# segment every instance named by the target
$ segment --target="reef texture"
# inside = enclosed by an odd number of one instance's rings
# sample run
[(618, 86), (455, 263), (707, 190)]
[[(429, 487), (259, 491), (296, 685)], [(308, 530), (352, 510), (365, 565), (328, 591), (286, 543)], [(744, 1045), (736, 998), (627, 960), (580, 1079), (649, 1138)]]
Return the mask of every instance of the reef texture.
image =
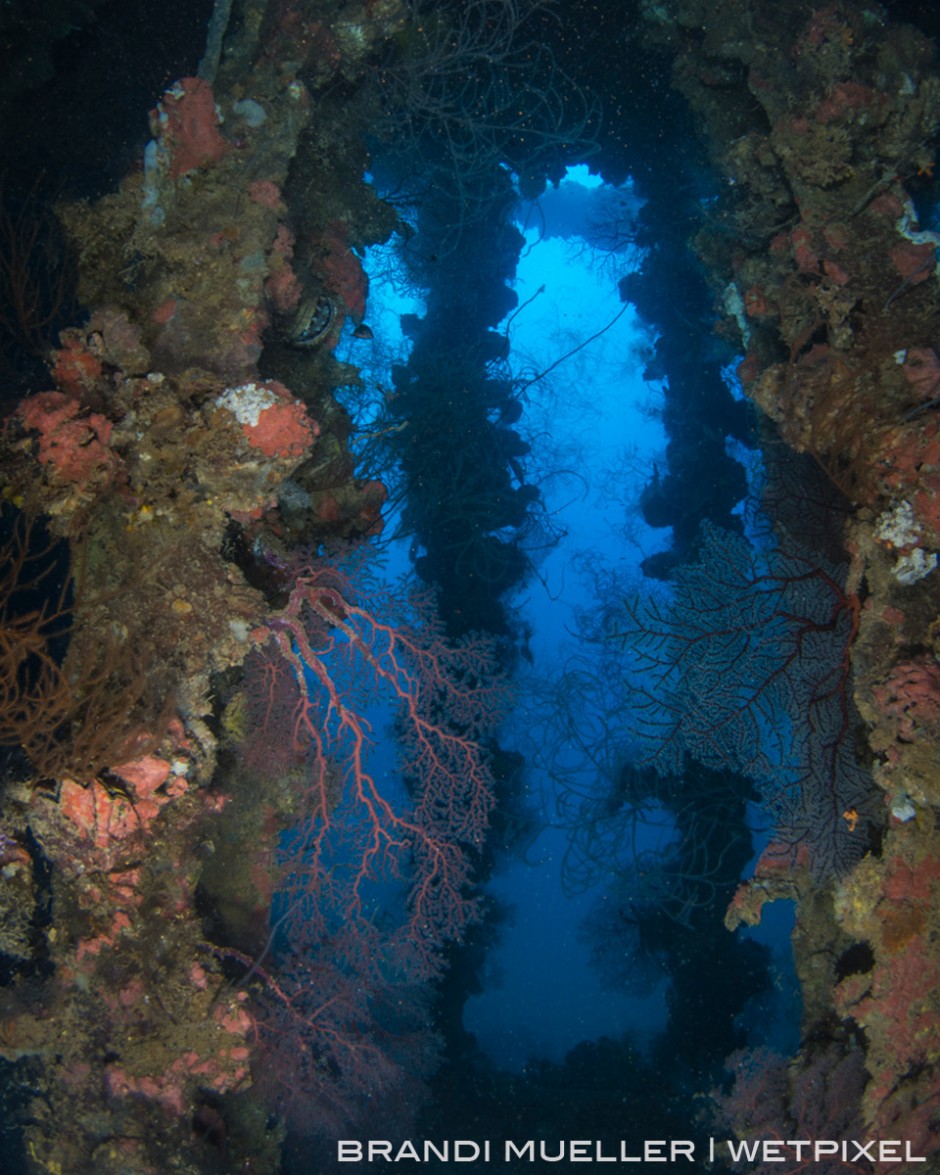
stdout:
[[(280, 1134), (257, 1105), (220, 1115), (220, 1099), (252, 1085), (251, 1054), (257, 1043), (249, 993), (235, 982), (247, 967), (206, 940), (206, 905), (232, 915), (228, 937), (259, 955), (266, 935), (278, 832), (290, 823), (297, 801), (286, 786), (259, 799), (219, 755), (225, 690), (252, 649), (270, 639), (275, 590), (263, 574), (300, 535), (311, 549), (327, 538), (349, 541), (380, 530), (385, 491), (378, 481), (357, 481), (347, 442), (352, 424), (331, 393), (358, 374), (331, 356), (344, 320), (365, 313), (366, 281), (353, 246), (386, 234), (388, 218), (362, 180), (362, 147), (338, 148), (306, 179), (304, 209), (290, 223), (283, 190), (316, 106), (316, 89), (355, 76), (384, 20), (345, 46), (295, 6), (247, 3), (215, 80), (185, 77), (169, 88), (151, 115), (151, 137), (141, 163), (112, 196), (58, 210), (75, 249), (86, 320), (61, 334), (47, 387), (23, 399), (6, 422), (1, 439), (5, 538), (0, 585), (4, 746), (21, 748), (2, 799), (0, 949), (19, 973), (0, 1007), (0, 1054), (15, 1065), (26, 1110), (25, 1151), (34, 1170), (53, 1172), (199, 1171), (223, 1160), (233, 1169), (278, 1170)], [(291, 357), (293, 342), (319, 304), (331, 321), (317, 347)], [(284, 356), (290, 385), (258, 370), (265, 342)], [(347, 5), (347, 29), (364, 28), (365, 8)]]
[[(296, 786), (297, 756), (266, 737), (261, 750), (280, 763), (260, 787), (257, 768), (236, 765), (254, 710), (273, 698), (317, 732), (312, 686), (284, 673), (304, 641), (347, 750), (342, 770), (369, 816), (373, 856), (424, 852), (425, 894), (444, 930), (428, 934), (414, 974), (438, 974), (442, 941), (458, 939), (467, 922), (464, 843), (480, 844), (492, 796), (484, 768), (436, 750), (422, 757), (473, 782), (463, 808), (429, 792), (409, 823), (380, 803), (360, 756), (368, 735), (348, 702), (369, 673), (331, 676), (326, 655), (344, 648), (405, 696), (418, 731), (428, 726), (409, 682), (400, 630), (384, 624), (335, 571), (316, 564), (288, 580), (290, 548), (377, 533), (385, 491), (378, 480), (357, 480), (348, 441), (353, 426), (332, 391), (357, 386), (358, 371), (335, 357), (345, 323), (361, 325), (369, 292), (355, 249), (387, 237), (396, 218), (362, 182), (368, 157), (350, 104), (372, 54), (404, 25), (399, 0), (334, 3), (246, 0), (220, 63), (170, 85), (154, 110), (144, 158), (115, 194), (59, 212), (76, 251), (85, 320), (62, 333), (46, 387), (20, 401), (0, 433), (4, 542), (0, 564), (0, 745), (18, 750), (0, 812), (0, 952), (17, 974), (0, 1002), (0, 1052), (19, 1075), (27, 1160), (42, 1172), (278, 1171), (281, 1134), (251, 1094), (261, 1018), (275, 1018), (281, 1051), (318, 1098), (315, 1111), (344, 1122), (330, 1079), (365, 1037), (362, 989), (380, 969), (376, 950), (342, 973), (311, 953), (287, 980), (264, 972), (279, 835), (300, 819), (328, 821), (339, 804), (336, 769), (320, 754), (314, 817)], [(725, 335), (741, 350), (744, 389), (789, 447), (812, 458), (852, 505), (843, 540), (854, 561), (844, 593), (854, 626), (843, 669), (868, 733), (860, 752), (885, 796), (881, 842), (843, 877), (824, 882), (796, 852), (767, 852), (729, 910), (728, 925), (757, 921), (766, 900), (797, 898), (796, 956), (804, 993), (804, 1047), (781, 1078), (801, 1100), (818, 1069), (864, 1081), (860, 1117), (872, 1137), (908, 1139), (917, 1154), (936, 1150), (940, 1117), (940, 859), (938, 557), (940, 550), (940, 236), (918, 221), (940, 198), (933, 174), (940, 82), (934, 45), (875, 6), (841, 1), (817, 7), (757, 0), (647, 0), (641, 6), (651, 46), (675, 58), (674, 79), (702, 123), (723, 188), (696, 240)], [(381, 1053), (372, 1039), (350, 1095), (374, 1108), (417, 1061)], [(462, 686), (487, 672), (485, 650), (453, 667), (454, 718), (486, 741), (488, 715), (462, 711)], [(364, 930), (357, 876), (350, 899), (325, 853), (318, 873), (349, 925)], [(246, 661), (257, 679), (253, 703), (240, 685)], [(835, 814), (853, 832), (860, 814), (849, 807)], [(431, 663), (428, 647), (413, 643), (412, 662)], [(386, 1004), (410, 1024), (396, 988)], [(447, 745), (448, 730), (432, 725), (431, 746)]]
[[(869, 747), (860, 749), (883, 793), (886, 816), (882, 842), (844, 878), (819, 887), (796, 859), (775, 857), (771, 846), (729, 912), (728, 925), (757, 921), (767, 899), (798, 897), (797, 958), (804, 989), (804, 1046), (788, 1072), (792, 1092), (818, 1061), (812, 1041), (839, 1039), (846, 1054), (863, 1047), (867, 1074), (861, 1117), (872, 1137), (911, 1139), (915, 1155), (935, 1154), (940, 1120), (940, 946), (937, 938), (940, 865), (937, 756), (940, 710), (937, 634), (940, 501), (938, 234), (918, 221), (938, 207), (933, 170), (940, 92), (935, 46), (911, 27), (891, 23), (881, 7), (850, 3), (798, 4), (678, 1), (643, 5), (653, 42), (675, 54), (674, 79), (700, 119), (723, 188), (695, 242), (713, 286), (723, 332), (746, 352), (739, 373), (745, 389), (790, 447), (811, 457), (851, 504), (843, 538), (853, 561), (847, 590), (860, 601), (858, 632), (849, 652), (855, 701), (867, 727)], [(847, 809), (839, 817), (853, 827), (859, 813)]]

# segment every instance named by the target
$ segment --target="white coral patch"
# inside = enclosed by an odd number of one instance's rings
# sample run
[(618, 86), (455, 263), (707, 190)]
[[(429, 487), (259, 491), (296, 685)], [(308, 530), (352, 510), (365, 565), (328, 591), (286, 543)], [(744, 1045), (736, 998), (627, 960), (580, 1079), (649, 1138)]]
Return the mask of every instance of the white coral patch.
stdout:
[(938, 561), (938, 556), (936, 552), (928, 552), (919, 547), (898, 558), (893, 569), (894, 576), (901, 584), (908, 585), (918, 582), (936, 568)]
[(905, 823), (916, 817), (916, 810), (910, 799), (906, 793), (901, 793), (892, 797), (891, 804), (891, 815), (900, 822)]
[(277, 396), (267, 388), (253, 383), (249, 383), (234, 388), (226, 389), (216, 400), (216, 405), (230, 411), (241, 424), (252, 428), (257, 426), (261, 412), (279, 402)]
[(874, 533), (876, 539), (897, 548), (916, 545), (921, 538), (922, 528), (915, 518), (913, 508), (907, 500), (901, 500), (892, 509), (883, 513), (877, 521)]

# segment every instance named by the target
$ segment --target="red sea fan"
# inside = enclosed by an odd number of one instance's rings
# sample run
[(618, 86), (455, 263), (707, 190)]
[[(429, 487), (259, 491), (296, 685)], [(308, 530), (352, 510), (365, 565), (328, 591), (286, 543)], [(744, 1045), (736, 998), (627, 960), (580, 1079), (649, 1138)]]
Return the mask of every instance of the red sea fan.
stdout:
[[(245, 750), (255, 766), (282, 777), (288, 772), (300, 794), (297, 826), (282, 838), (274, 924), (267, 954), (248, 971), (259, 993), (257, 1018), (263, 1084), (271, 1087), (271, 1100), (301, 1134), (325, 1136), (396, 1100), (413, 1107), (420, 1098), (420, 1073), (433, 1067), (437, 1039), (427, 1026), (426, 983), (444, 970), (444, 951), (478, 915), (472, 861), (485, 839), (493, 788), (486, 745), (502, 714), (503, 687), (492, 648), (481, 639), (449, 645), (426, 597), (398, 599), (358, 568), (313, 557), (290, 568), (291, 591), (285, 608), (268, 622), (269, 639), (246, 666), (250, 721), (256, 728)], [(395, 720), (401, 778), (375, 764), (376, 720)]]

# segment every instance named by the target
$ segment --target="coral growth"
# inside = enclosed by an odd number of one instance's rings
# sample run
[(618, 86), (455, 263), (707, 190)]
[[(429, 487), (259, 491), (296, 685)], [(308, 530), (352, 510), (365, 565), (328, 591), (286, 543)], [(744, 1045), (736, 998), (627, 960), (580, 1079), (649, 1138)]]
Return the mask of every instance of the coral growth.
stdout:
[(83, 409), (80, 400), (60, 391), (47, 391), (29, 397), (22, 402), (16, 415), (24, 427), (38, 435), (38, 459), (47, 469), (52, 480), (73, 484), (80, 495), (98, 491), (106, 487), (117, 469), (117, 459), (109, 447), (112, 424), (103, 414)]
[(180, 80), (164, 94), (162, 101), (151, 116), (152, 130), (159, 144), (159, 149), (165, 152), (169, 160), (168, 169), (170, 178), (182, 177), (196, 169), (219, 161), (231, 148), (219, 131), (219, 116), (211, 86), (203, 78), (189, 77)]
[(368, 281), (359, 259), (352, 251), (349, 245), (346, 226), (337, 221), (331, 224), (324, 233), (321, 242), (322, 255), (317, 263), (326, 286), (337, 298), (353, 320), (359, 322), (364, 318), (368, 286)]
[[(354, 581), (344, 568), (311, 559), (288, 575), (293, 584), (287, 606), (254, 635), (264, 641), (251, 664), (253, 739), (270, 746), (279, 763), (286, 752), (305, 764), (305, 826), (292, 874), (303, 879), (301, 892), (317, 893), (317, 909), (303, 915), (325, 928), (335, 916), (349, 927), (363, 917), (364, 893), (372, 879), (412, 874), (407, 923), (390, 939), (402, 965), (422, 977), (439, 973), (441, 944), (459, 938), (476, 911), (467, 889), (470, 874), (467, 850), (482, 846), (492, 801), (492, 784), (483, 746), (499, 719), (502, 697), (492, 652), (482, 640), (449, 647), (424, 601), (411, 616), (359, 571)], [(369, 766), (372, 733), (363, 712), (364, 699), (377, 690), (397, 709), (403, 747), (401, 769), (413, 788), (413, 803), (403, 810), (383, 791)], [(345, 863), (341, 870), (333, 860), (340, 850)]]
[[(934, 1076), (940, 1063), (940, 961), (932, 943), (930, 929), (940, 889), (940, 866), (935, 833), (925, 837), (909, 824), (892, 829), (882, 860), (867, 860), (837, 894), (837, 911), (847, 931), (870, 945), (873, 958), (871, 969), (845, 977), (835, 989), (835, 1005), (840, 1014), (851, 1018), (865, 1029), (870, 1080), (864, 1095), (864, 1114), (878, 1136), (908, 1138), (917, 1154), (929, 1154), (935, 1149), (936, 1125), (940, 1117), (940, 1086)], [(904, 1170), (897, 1163), (890, 1170)]]
[[(3, 499), (24, 511), (0, 565), (0, 743), (16, 749), (3, 797), (3, 878), (24, 909), (0, 927), (5, 962), (34, 995), (7, 1000), (0, 1014), (0, 1054), (30, 1071), (28, 1149), (37, 1170), (200, 1171), (222, 1163), (275, 1171), (281, 1134), (223, 1098), (251, 1086), (258, 1055), (256, 992), (227, 988), (237, 950), (227, 942), (242, 930), (224, 919), (243, 896), (256, 930), (284, 873), (273, 851), (298, 806), (278, 798), (279, 781), (263, 779), (264, 801), (230, 816), (229, 787), (238, 795), (239, 771), (218, 772), (219, 695), (231, 691), (261, 632), (271, 644), (293, 623), (300, 635), (325, 589), (286, 614), (274, 607), (271, 577), (258, 569), (252, 551), (287, 548), (299, 532), (314, 546), (326, 537), (346, 541), (380, 530), (385, 490), (375, 479), (355, 480), (349, 419), (332, 397), (340, 366), (332, 360), (274, 377), (258, 370), (271, 319), (295, 309), (302, 293), (284, 186), (311, 109), (304, 85), (295, 77), (302, 52), (280, 11), (260, 33), (250, 14), (226, 42), (225, 60), (214, 79), (185, 77), (167, 90), (152, 117), (153, 138), (119, 190), (96, 201), (61, 205), (61, 218), (74, 245), (86, 321), (63, 332), (44, 381), (14, 408), (0, 436)], [(337, 236), (326, 250), (335, 296), (361, 315), (365, 293), (362, 270), (347, 241)], [(240, 880), (222, 879), (217, 923), (206, 917), (206, 895), (233, 853), (244, 867)], [(363, 637), (364, 664), (382, 654)], [(241, 1113), (237, 1148), (225, 1131)], [(362, 200), (363, 186), (347, 185), (347, 201)], [(265, 832), (252, 842), (256, 814)], [(436, 908), (429, 894), (415, 908)]]
[(808, 851), (810, 868), (820, 878), (843, 872), (866, 851), (879, 816), (871, 783), (856, 751), (849, 654), (858, 629), (859, 599), (844, 589), (841, 571), (823, 567), (798, 548), (762, 550), (739, 536), (704, 527), (698, 563), (683, 568), (676, 577), (674, 602), (668, 607), (640, 598), (609, 618), (610, 636), (621, 642), (632, 662), (642, 723), (637, 732), (640, 763), (651, 765), (664, 774), (681, 774), (686, 754), (713, 769), (731, 769), (757, 782), (776, 821), (777, 838), (793, 846), (793, 859)]
[[(858, 1116), (859, 1098), (866, 1080), (862, 1054), (858, 1049), (844, 1051), (834, 1044), (814, 1050), (798, 1064), (788, 1064), (784, 1058), (765, 1049), (739, 1052), (728, 1058), (727, 1066), (734, 1076), (733, 1089), (717, 1101), (723, 1124), (732, 1128), (739, 1142), (725, 1143), (731, 1163), (730, 1170), (766, 1175), (777, 1170), (791, 1175), (812, 1171), (825, 1175), (870, 1175), (874, 1168), (864, 1152), (859, 1158), (856, 1144), (863, 1134)], [(823, 1139), (821, 1158), (809, 1149)], [(792, 1140), (807, 1140), (798, 1151)]]
[[(675, 78), (703, 123), (710, 154), (725, 182), (712, 215), (721, 232), (704, 227), (696, 242), (727, 316), (724, 332), (739, 337), (747, 355), (739, 370), (747, 394), (776, 425), (786, 445), (809, 455), (851, 502), (843, 536), (853, 559), (848, 582), (866, 595), (842, 652), (845, 699), (864, 719), (874, 778), (890, 817), (883, 839), (838, 884), (819, 893), (797, 866), (791, 876), (768, 875), (766, 861), (729, 912), (730, 922), (753, 921), (767, 895), (797, 897), (796, 955), (804, 986), (804, 1040), (824, 1039), (845, 1016), (864, 1027), (866, 1087), (852, 1095), (877, 1138), (909, 1138), (917, 1154), (934, 1155), (940, 1068), (934, 1036), (938, 896), (934, 888), (938, 666), (935, 633), (937, 552), (940, 547), (937, 330), (940, 314), (936, 261), (938, 236), (918, 215), (935, 210), (934, 135), (940, 104), (935, 47), (918, 30), (886, 21), (874, 39), (869, 8), (849, 2), (823, 5), (809, 13), (758, 2), (729, 17), (719, 34), (694, 3), (677, 0), (651, 29), (677, 53)], [(804, 1049), (789, 1066), (790, 1088), (813, 1070), (816, 1057)], [(831, 805), (831, 817), (857, 827), (862, 815), (855, 803)], [(862, 959), (844, 973), (820, 962), (827, 951), (835, 959)], [(747, 78), (734, 101), (715, 78)]]
[[(281, 849), (278, 934), (285, 946), (248, 970), (261, 984), (260, 1042), (265, 1053), (266, 1083), (296, 1130), (321, 1135), (354, 1122), (375, 1097), (400, 1098), (429, 1067), (437, 1046), (426, 1026), (419, 984), (442, 973), (446, 945), (460, 939), (479, 911), (471, 888), (473, 853), (483, 847), (494, 787), (484, 747), (500, 716), (502, 696), (491, 649), (481, 640), (448, 647), (425, 599), (405, 608), (365, 575), (361, 564), (346, 567), (311, 558), (280, 570), (291, 591), (286, 606), (254, 634), (261, 645), (249, 663), (247, 758), (267, 774), (294, 779), (298, 797), (295, 828)], [(396, 716), (407, 797), (383, 782), (373, 765), (374, 736), (364, 708), (374, 709), (379, 696)], [(376, 884), (398, 895), (381, 902)]]

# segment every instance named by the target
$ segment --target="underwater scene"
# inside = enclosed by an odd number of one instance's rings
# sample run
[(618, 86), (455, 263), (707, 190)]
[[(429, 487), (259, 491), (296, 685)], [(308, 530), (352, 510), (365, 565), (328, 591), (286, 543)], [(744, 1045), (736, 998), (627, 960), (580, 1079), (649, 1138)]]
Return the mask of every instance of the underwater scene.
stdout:
[(0, 1170), (6, 1175), (294, 1175), (410, 1171), (940, 1175), (940, 169), (940, 5), (831, 0), (6, 0), (0, 8), (0, 1050)]

